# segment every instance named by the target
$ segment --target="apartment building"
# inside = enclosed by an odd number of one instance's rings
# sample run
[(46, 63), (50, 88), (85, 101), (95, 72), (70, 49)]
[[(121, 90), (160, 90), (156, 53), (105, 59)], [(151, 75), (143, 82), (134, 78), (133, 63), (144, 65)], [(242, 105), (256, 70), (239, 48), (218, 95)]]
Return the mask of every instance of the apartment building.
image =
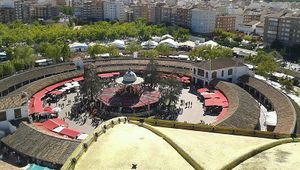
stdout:
[(105, 0), (107, 1), (103, 1), (103, 11), (104, 15), (103, 16), (104, 20), (108, 20), (110, 21), (117, 20), (121, 22), (124, 22), (126, 20), (125, 9), (124, 3), (122, 1), (110, 0)]
[(177, 7), (176, 12), (176, 25), (187, 28), (190, 28), (191, 26), (191, 11), (192, 7)]
[[(87, 1), (83, 2), (83, 3), (80, 7), (79, 16), (80, 20), (87, 21), (99, 21), (103, 20), (103, 1), (99, 0), (95, 0), (91, 1)], [(76, 14), (78, 15), (78, 11)]]
[(24, 22), (30, 22), (31, 20), (31, 16), (33, 12), (33, 7), (31, 6), (35, 3), (31, 1), (18, 0), (14, 2), (15, 16), (16, 19)]
[(202, 9), (194, 8), (196, 9), (192, 9), (191, 26), (191, 30), (196, 33), (211, 33), (216, 27), (216, 11), (206, 9)]
[(220, 16), (216, 16), (216, 28), (223, 29), (221, 30), (228, 31), (235, 31), (235, 28), (236, 16), (228, 15), (221, 16), (220, 14)]
[(272, 14), (266, 17), (265, 16), (264, 33), (264, 43), (266, 46), (270, 46), (275, 40), (281, 41), (284, 45), (288, 46), (292, 46), (295, 44), (300, 44), (300, 14), (298, 13), (285, 13), (281, 12), (283, 13)]
[(51, 19), (53, 17), (58, 16), (58, 11), (57, 7), (52, 6), (51, 4), (46, 4), (48, 5), (34, 5), (33, 8), (33, 12), (31, 14), (31, 18), (38, 19), (46, 19), (44, 20)]
[(149, 5), (147, 4), (134, 4), (130, 6), (130, 7), (132, 11), (132, 17), (133, 21), (134, 21), (140, 18), (143, 18), (147, 21), (145, 22), (150, 22)]
[(162, 11), (162, 7), (166, 5), (165, 3), (158, 3), (154, 4), (151, 4), (149, 7), (149, 22), (153, 24), (160, 24), (162, 23), (161, 18)]
[(246, 10), (244, 13), (243, 23), (248, 23), (252, 21), (260, 21), (261, 17), (261, 12), (253, 11), (250, 10)]
[(15, 20), (15, 12), (14, 8), (2, 7), (0, 7), (0, 23), (7, 23), (11, 22)]
[(163, 6), (161, 10), (161, 22), (168, 24), (173, 25), (176, 23), (176, 18), (177, 10), (176, 6)]

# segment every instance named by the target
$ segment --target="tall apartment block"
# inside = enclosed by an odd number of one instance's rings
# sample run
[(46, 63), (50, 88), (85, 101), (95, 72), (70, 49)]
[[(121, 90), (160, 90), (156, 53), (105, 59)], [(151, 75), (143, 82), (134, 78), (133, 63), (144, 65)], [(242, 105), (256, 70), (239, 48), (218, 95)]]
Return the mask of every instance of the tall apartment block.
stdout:
[(14, 8), (2, 7), (0, 7), (0, 23), (7, 23), (11, 22), (15, 20), (15, 12)]
[(132, 4), (134, 5), (130, 5), (130, 7), (132, 10), (132, 17), (133, 21), (138, 20), (136, 19), (142, 18), (146, 20), (146, 22), (150, 22), (150, 17), (149, 19), (150, 15), (149, 8), (149, 4)]
[(191, 28), (192, 31), (196, 33), (211, 33), (216, 27), (216, 11), (214, 11), (206, 9), (200, 9), (194, 8), (196, 9), (192, 9)]
[(264, 35), (264, 44), (265, 46), (269, 46), (276, 40), (280, 41), (281, 42), (286, 46), (292, 46), (295, 44), (300, 44), (300, 14), (298, 13), (276, 13), (278, 14), (273, 14), (266, 17), (265, 16)]
[(229, 15), (226, 15), (222, 16), (216, 16), (216, 28), (223, 29), (221, 30), (228, 31), (235, 31), (235, 28), (236, 16)]
[(166, 5), (162, 7), (161, 12), (161, 22), (168, 24), (173, 25), (176, 23), (176, 18), (177, 10), (176, 6), (168, 6)]
[(177, 7), (176, 12), (176, 25), (187, 28), (190, 28), (191, 26), (191, 9), (193, 8), (189, 7)]
[(86, 1), (84, 2), (80, 5), (76, 7), (76, 14), (77, 16), (79, 12), (79, 19), (85, 21), (99, 21), (103, 20), (103, 1), (99, 0), (93, 0), (91, 1)]
[(122, 1), (110, 0), (106, 0), (108, 1), (104, 1), (103, 4), (104, 20), (108, 20), (110, 21), (117, 20), (121, 22), (124, 22), (126, 19), (125, 11), (125, 7)]

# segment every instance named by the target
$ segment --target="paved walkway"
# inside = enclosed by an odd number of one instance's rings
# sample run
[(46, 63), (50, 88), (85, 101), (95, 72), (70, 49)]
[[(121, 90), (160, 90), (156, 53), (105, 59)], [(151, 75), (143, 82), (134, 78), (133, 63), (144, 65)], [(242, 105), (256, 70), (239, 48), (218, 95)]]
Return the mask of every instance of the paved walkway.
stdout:
[[(196, 95), (189, 92), (189, 89), (183, 89), (180, 97), (179, 102), (177, 105), (177, 107), (183, 108), (183, 112), (182, 114), (178, 116), (177, 121), (181, 122), (194, 123), (200, 123), (202, 119), (206, 124), (208, 124), (215, 121), (217, 116), (211, 116), (209, 115), (203, 116), (204, 112), (203, 107), (203, 103), (202, 103), (198, 100)], [(185, 104), (184, 106), (180, 106), (180, 100), (184, 100), (186, 102), (192, 102), (192, 107), (188, 108), (185, 107)]]
[[(64, 120), (68, 125), (69, 128), (80, 131), (81, 132), (85, 132), (83, 133), (89, 134), (93, 132), (94, 130), (94, 128), (91, 123), (93, 121), (89, 117), (85, 123), (86, 124), (81, 124), (81, 122), (80, 121), (76, 121), (70, 120), (68, 119), (66, 114), (67, 112), (71, 112), (71, 108), (74, 103), (74, 98), (76, 95), (76, 93), (70, 93), (72, 94), (67, 94), (67, 98), (66, 100), (62, 99), (56, 104), (64, 104), (64, 108), (62, 108), (62, 110), (59, 114), (59, 116), (62, 120), (64, 117)], [(54, 104), (52, 104), (53, 109), (55, 107), (57, 106)], [(71, 100), (71, 104), (68, 104), (68, 100)]]

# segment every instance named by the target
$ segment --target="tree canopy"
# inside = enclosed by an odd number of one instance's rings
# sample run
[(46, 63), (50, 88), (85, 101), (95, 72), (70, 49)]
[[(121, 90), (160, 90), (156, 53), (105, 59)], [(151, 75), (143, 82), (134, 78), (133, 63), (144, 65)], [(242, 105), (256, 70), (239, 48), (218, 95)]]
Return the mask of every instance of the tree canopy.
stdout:
[(203, 46), (196, 48), (195, 48), (191, 51), (189, 55), (192, 60), (198, 58), (202, 58), (204, 60), (208, 60), (218, 58), (229, 58), (233, 57), (233, 55), (232, 50), (228, 48), (224, 48), (219, 46), (217, 47), (213, 47), (213, 48), (209, 45), (207, 46)]

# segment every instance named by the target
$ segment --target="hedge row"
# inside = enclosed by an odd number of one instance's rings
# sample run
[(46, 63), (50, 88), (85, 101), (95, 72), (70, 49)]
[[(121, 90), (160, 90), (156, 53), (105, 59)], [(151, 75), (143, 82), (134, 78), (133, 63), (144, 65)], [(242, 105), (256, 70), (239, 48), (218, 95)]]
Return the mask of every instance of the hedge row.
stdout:
[[(142, 121), (146, 123), (151, 125), (156, 126), (171, 128), (183, 129), (199, 131), (208, 132), (213, 132), (217, 133), (228, 134), (246, 136), (277, 139), (286, 138), (292, 137), (291, 136), (291, 134), (286, 134), (263, 131), (253, 130), (246, 129), (234, 128), (219, 126), (215, 126), (200, 124), (195, 124), (179, 122), (163, 120), (151, 119), (143, 119), (134, 117), (130, 117), (127, 119), (134, 121)], [(300, 137), (300, 134), (299, 134), (292, 136), (295, 137)]]
[(86, 139), (81, 142), (78, 147), (74, 150), (61, 169), (62, 170), (70, 170), (75, 168), (76, 163), (85, 152), (98, 138), (99, 137), (106, 132), (109, 128), (114, 128), (112, 127), (122, 122), (126, 123), (127, 119), (126, 117), (118, 117), (102, 123), (102, 124), (95, 129), (93, 134), (89, 135)]
[(230, 163), (222, 167), (221, 170), (227, 170), (232, 169), (248, 159), (262, 152), (275, 147), (279, 145), (280, 145), (288, 143), (296, 142), (300, 142), (300, 139), (295, 139), (290, 138), (286, 139), (281, 139), (271, 143), (269, 143), (254, 149), (247, 153), (246, 153), (243, 155), (230, 162)]
[(138, 125), (147, 129), (159, 136), (161, 137), (168, 143), (183, 157), (193, 168), (197, 170), (200, 170), (205, 169), (199, 165), (191, 156), (182, 149), (174, 142), (167, 136), (166, 135), (162, 133), (158, 130), (152, 127), (145, 124), (138, 123), (134, 121), (130, 121), (130, 123), (132, 123)]

